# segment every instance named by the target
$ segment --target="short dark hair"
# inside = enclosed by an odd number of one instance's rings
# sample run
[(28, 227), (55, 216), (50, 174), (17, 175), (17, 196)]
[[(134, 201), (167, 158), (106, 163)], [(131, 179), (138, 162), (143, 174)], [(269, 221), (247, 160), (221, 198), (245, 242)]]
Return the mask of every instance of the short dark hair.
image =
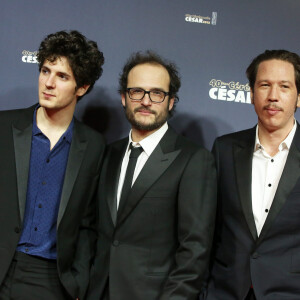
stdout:
[(246, 71), (246, 74), (249, 81), (250, 88), (254, 91), (254, 86), (256, 79), (258, 69), (259, 65), (261, 62), (274, 59), (279, 60), (285, 61), (290, 63), (294, 66), (295, 76), (295, 82), (298, 95), (300, 92), (300, 58), (298, 54), (285, 50), (266, 50), (265, 52), (261, 54), (254, 58), (250, 65), (248, 67)]
[(181, 82), (177, 67), (174, 63), (166, 60), (153, 51), (149, 50), (145, 52), (137, 52), (132, 54), (124, 66), (119, 78), (119, 94), (126, 94), (127, 85), (128, 81), (128, 74), (135, 66), (143, 64), (149, 64), (160, 65), (166, 69), (168, 73), (170, 78), (169, 93), (169, 98), (173, 98), (175, 99), (174, 103), (173, 108), (175, 108), (175, 104), (179, 99), (177, 93), (181, 85)]
[[(77, 87), (79, 88), (85, 85), (91, 85), (87, 91), (86, 94), (91, 91), (97, 79), (101, 76), (103, 71), (102, 66), (104, 63), (104, 58), (103, 53), (99, 50), (96, 42), (89, 40), (79, 32), (75, 30), (70, 31), (60, 31), (49, 35), (42, 41), (38, 50), (37, 56), (40, 72), (45, 60), (53, 62), (60, 57), (66, 57), (69, 63), (74, 75)], [(78, 97), (79, 100), (82, 97)]]

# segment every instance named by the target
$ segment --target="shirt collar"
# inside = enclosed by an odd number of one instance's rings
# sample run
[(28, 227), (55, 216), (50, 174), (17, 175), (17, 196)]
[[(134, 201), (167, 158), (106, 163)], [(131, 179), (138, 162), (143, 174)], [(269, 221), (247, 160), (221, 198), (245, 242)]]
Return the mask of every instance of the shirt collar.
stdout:
[[(287, 149), (289, 150), (296, 131), (297, 126), (297, 122), (295, 121), (294, 120), (294, 125), (292, 129), (286, 138), (280, 144), (278, 148), (279, 151), (282, 151), (283, 149)], [(260, 142), (258, 135), (258, 124), (256, 127), (256, 135), (254, 151), (255, 152), (259, 150), (264, 150), (264, 148)]]
[(129, 147), (129, 146), (132, 142), (133, 146), (137, 146), (137, 145), (141, 146), (147, 155), (148, 156), (150, 156), (168, 129), (168, 125), (166, 121), (163, 126), (162, 126), (157, 130), (153, 133), (145, 138), (139, 142), (133, 142), (131, 136), (132, 130), (130, 130), (129, 137), (129, 142), (127, 146), (127, 152)]
[[(72, 120), (67, 129), (61, 137), (60, 139), (64, 139), (69, 143), (71, 143), (72, 139), (72, 136), (74, 124), (74, 118), (73, 116)], [(32, 134), (33, 136), (41, 134), (45, 136), (42, 131), (38, 128), (36, 120), (37, 109), (41, 106), (38, 104), (35, 109), (33, 115), (33, 121)]]

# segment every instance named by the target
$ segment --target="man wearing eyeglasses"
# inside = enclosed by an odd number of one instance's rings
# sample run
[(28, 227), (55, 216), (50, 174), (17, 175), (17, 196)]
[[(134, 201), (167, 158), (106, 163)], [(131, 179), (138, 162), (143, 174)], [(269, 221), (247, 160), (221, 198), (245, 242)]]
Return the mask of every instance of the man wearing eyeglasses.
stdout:
[(197, 299), (208, 264), (214, 228), (216, 201), (216, 178), (213, 159), (210, 153), (177, 134), (173, 129), (169, 127), (167, 121), (174, 107), (180, 85), (180, 79), (175, 65), (165, 61), (155, 53), (149, 51), (145, 53), (136, 53), (127, 61), (120, 78), (120, 94), (127, 118), (131, 125), (131, 130), (128, 137), (110, 145), (105, 160), (99, 186), (99, 230), (97, 246), (97, 254), (91, 272), (91, 280), (87, 299), (133, 300), (176, 299), (192, 300)]

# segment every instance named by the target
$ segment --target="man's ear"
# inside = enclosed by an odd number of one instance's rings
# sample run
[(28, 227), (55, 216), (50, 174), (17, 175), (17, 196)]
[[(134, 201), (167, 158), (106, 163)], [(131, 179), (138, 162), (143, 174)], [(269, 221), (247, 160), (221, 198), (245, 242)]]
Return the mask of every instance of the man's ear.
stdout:
[(87, 91), (89, 89), (90, 85), (83, 85), (83, 86), (77, 89), (76, 94), (78, 97), (82, 97)]
[(297, 105), (295, 106), (300, 107), (300, 94), (298, 94), (297, 99)]
[(123, 107), (127, 106), (126, 105), (126, 95), (125, 94), (121, 94), (121, 99)]
[(173, 98), (170, 98), (169, 103), (169, 111), (171, 111), (174, 105), (175, 100), (174, 96)]
[(250, 93), (251, 103), (254, 104), (254, 93), (251, 87), (250, 89)]

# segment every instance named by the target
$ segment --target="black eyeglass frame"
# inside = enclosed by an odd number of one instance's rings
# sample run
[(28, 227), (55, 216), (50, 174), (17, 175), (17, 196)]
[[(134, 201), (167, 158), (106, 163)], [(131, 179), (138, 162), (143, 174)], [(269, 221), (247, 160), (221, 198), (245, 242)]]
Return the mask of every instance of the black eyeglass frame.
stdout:
[[(156, 103), (161, 103), (165, 100), (166, 96), (169, 96), (170, 94), (171, 93), (159, 90), (147, 91), (141, 88), (127, 88), (126, 91), (130, 99), (134, 101), (142, 101), (146, 94), (150, 95), (149, 96), (150, 101)], [(138, 89), (144, 92), (143, 97), (142, 95), (141, 99), (135, 99), (131, 98), (130, 94), (130, 90), (132, 90), (133, 89)], [(160, 92), (164, 94), (164, 98), (160, 101), (153, 101), (151, 98), (151, 93), (155, 93), (153, 92)]]

